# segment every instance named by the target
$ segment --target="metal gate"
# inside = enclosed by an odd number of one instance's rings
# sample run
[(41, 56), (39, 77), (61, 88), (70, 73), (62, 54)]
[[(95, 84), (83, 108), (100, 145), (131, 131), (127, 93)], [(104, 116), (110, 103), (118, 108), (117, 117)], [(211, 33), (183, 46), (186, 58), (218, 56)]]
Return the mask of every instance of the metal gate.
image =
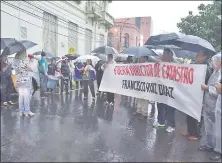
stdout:
[(85, 32), (85, 54), (89, 55), (91, 53), (92, 49), (92, 31), (88, 29), (86, 29)]
[(49, 13), (45, 12), (43, 14), (43, 27), (44, 25), (43, 34), (43, 44), (44, 42), (43, 48), (44, 46), (43, 50), (51, 53), (55, 55), (56, 57), (57, 55), (57, 26), (58, 28), (57, 21), (57, 17)]
[(68, 25), (68, 37), (69, 35), (68, 41), (68, 45), (69, 49), (72, 48), (75, 50), (75, 54), (77, 52), (78, 42), (78, 37), (77, 39), (78, 35), (77, 36), (78, 31), (77, 33), (78, 28), (77, 24), (73, 23), (74, 22), (69, 22)]

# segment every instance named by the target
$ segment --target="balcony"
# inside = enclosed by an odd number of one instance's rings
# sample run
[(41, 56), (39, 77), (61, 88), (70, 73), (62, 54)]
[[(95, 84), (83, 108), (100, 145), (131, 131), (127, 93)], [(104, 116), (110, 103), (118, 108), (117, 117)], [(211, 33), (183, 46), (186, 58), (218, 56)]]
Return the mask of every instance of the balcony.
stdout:
[(102, 7), (100, 6), (95, 2), (87, 2), (86, 5), (86, 13), (89, 18), (95, 19), (99, 19), (103, 17)]
[(114, 25), (114, 18), (108, 13), (104, 11), (103, 13), (103, 17), (101, 18), (100, 18), (99, 22), (101, 23), (99, 24), (104, 24), (108, 26), (109, 27)]

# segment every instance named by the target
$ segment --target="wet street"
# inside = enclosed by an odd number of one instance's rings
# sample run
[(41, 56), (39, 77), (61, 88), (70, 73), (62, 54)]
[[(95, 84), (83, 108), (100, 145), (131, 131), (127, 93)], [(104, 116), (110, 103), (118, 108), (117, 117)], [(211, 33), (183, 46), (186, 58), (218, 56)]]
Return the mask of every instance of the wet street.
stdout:
[(162, 161), (204, 162), (208, 161), (208, 153), (196, 151), (200, 141), (194, 142), (189, 141), (184, 137), (180, 133), (186, 129), (185, 117), (184, 114), (177, 112), (176, 117), (176, 129), (174, 133), (166, 133), (164, 129), (156, 129), (151, 126), (156, 117), (157, 112), (149, 110), (149, 117), (147, 121), (138, 119), (132, 115), (133, 110), (125, 107), (120, 103), (120, 95), (115, 96), (116, 102), (114, 111), (110, 110), (105, 115), (103, 102), (96, 101), (94, 105), (90, 98), (85, 101), (82, 100), (81, 93), (77, 91), (73, 91), (70, 95), (52, 95), (47, 99), (40, 99), (38, 93), (33, 97), (31, 109), (36, 115), (29, 119), (19, 116), (18, 107), (17, 105), (6, 108), (1, 107), (1, 162), (8, 162), (16, 161), (23, 162), (38, 161), (53, 162), (57, 161), (64, 162), (90, 161), (107, 162), (120, 162), (124, 161), (129, 162)]

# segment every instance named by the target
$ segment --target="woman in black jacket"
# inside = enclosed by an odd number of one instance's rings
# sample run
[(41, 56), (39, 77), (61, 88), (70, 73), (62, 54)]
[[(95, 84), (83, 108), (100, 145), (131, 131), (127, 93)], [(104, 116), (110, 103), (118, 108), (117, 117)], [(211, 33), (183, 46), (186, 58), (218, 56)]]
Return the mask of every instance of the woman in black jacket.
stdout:
[(97, 85), (98, 91), (97, 89), (97, 94), (99, 94), (99, 89), (101, 82), (103, 74), (103, 69), (102, 71), (101, 67), (103, 63), (103, 61), (101, 60), (99, 61), (98, 62), (95, 66), (96, 75)]
[(1, 103), (5, 106), (7, 106), (9, 104), (13, 104), (13, 102), (11, 100), (11, 96), (13, 85), (11, 76), (12, 74), (12, 69), (11, 65), (8, 61), (7, 56), (0, 56), (0, 73), (1, 79), (0, 77), (1, 94)]

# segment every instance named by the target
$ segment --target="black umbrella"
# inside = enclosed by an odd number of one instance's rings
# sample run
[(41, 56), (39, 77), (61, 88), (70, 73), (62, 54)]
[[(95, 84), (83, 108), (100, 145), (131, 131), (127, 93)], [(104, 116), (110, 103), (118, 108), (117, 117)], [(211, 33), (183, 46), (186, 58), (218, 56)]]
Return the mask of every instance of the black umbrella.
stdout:
[(168, 33), (166, 34), (159, 34), (161, 35), (152, 36), (148, 39), (144, 45), (166, 45), (168, 44), (169, 46), (168, 41), (173, 40), (179, 39), (182, 35), (183, 36), (185, 35), (181, 33)]
[(41, 55), (42, 52), (44, 52), (45, 53), (47, 58), (51, 58), (55, 56), (54, 55), (48, 52), (43, 51), (38, 51), (32, 54), (35, 55)]
[(96, 56), (101, 60), (106, 61), (107, 59), (107, 55), (103, 54), (93, 54), (91, 55)]
[(21, 40), (23, 41), (17, 41), (9, 45), (5, 48), (4, 49), (2, 53), (2, 55), (12, 55), (12, 54), (21, 52), (26, 50), (32, 47), (37, 45), (37, 44), (31, 41), (25, 40)]
[(74, 60), (80, 56), (79, 54), (67, 54), (64, 56), (68, 58), (68, 60)]
[(1, 50), (5, 48), (11, 44), (17, 41), (15, 40), (17, 39), (11, 38), (1, 38)]
[(137, 47), (132, 47), (124, 49), (123, 53), (126, 54), (140, 57), (143, 56), (151, 56), (156, 54), (151, 50), (145, 47), (139, 46)]
[(173, 50), (175, 53), (176, 57), (181, 58), (183, 58), (194, 59), (197, 53), (185, 50), (179, 49), (173, 49)]
[(118, 54), (117, 50), (115, 48), (107, 46), (102, 46), (100, 47), (99, 47), (93, 50), (91, 53), (104, 54), (106, 55), (111, 54)]
[(124, 54), (118, 54), (115, 60), (117, 62), (123, 62), (127, 61), (127, 59), (129, 56), (133, 56), (132, 55)]
[(206, 51), (207, 53), (207, 54), (211, 55), (215, 55), (216, 53), (215, 49), (214, 48), (208, 41), (196, 36), (190, 35), (184, 35), (182, 36), (178, 39), (169, 41), (169, 44), (177, 46), (185, 50), (197, 53), (201, 51)]

